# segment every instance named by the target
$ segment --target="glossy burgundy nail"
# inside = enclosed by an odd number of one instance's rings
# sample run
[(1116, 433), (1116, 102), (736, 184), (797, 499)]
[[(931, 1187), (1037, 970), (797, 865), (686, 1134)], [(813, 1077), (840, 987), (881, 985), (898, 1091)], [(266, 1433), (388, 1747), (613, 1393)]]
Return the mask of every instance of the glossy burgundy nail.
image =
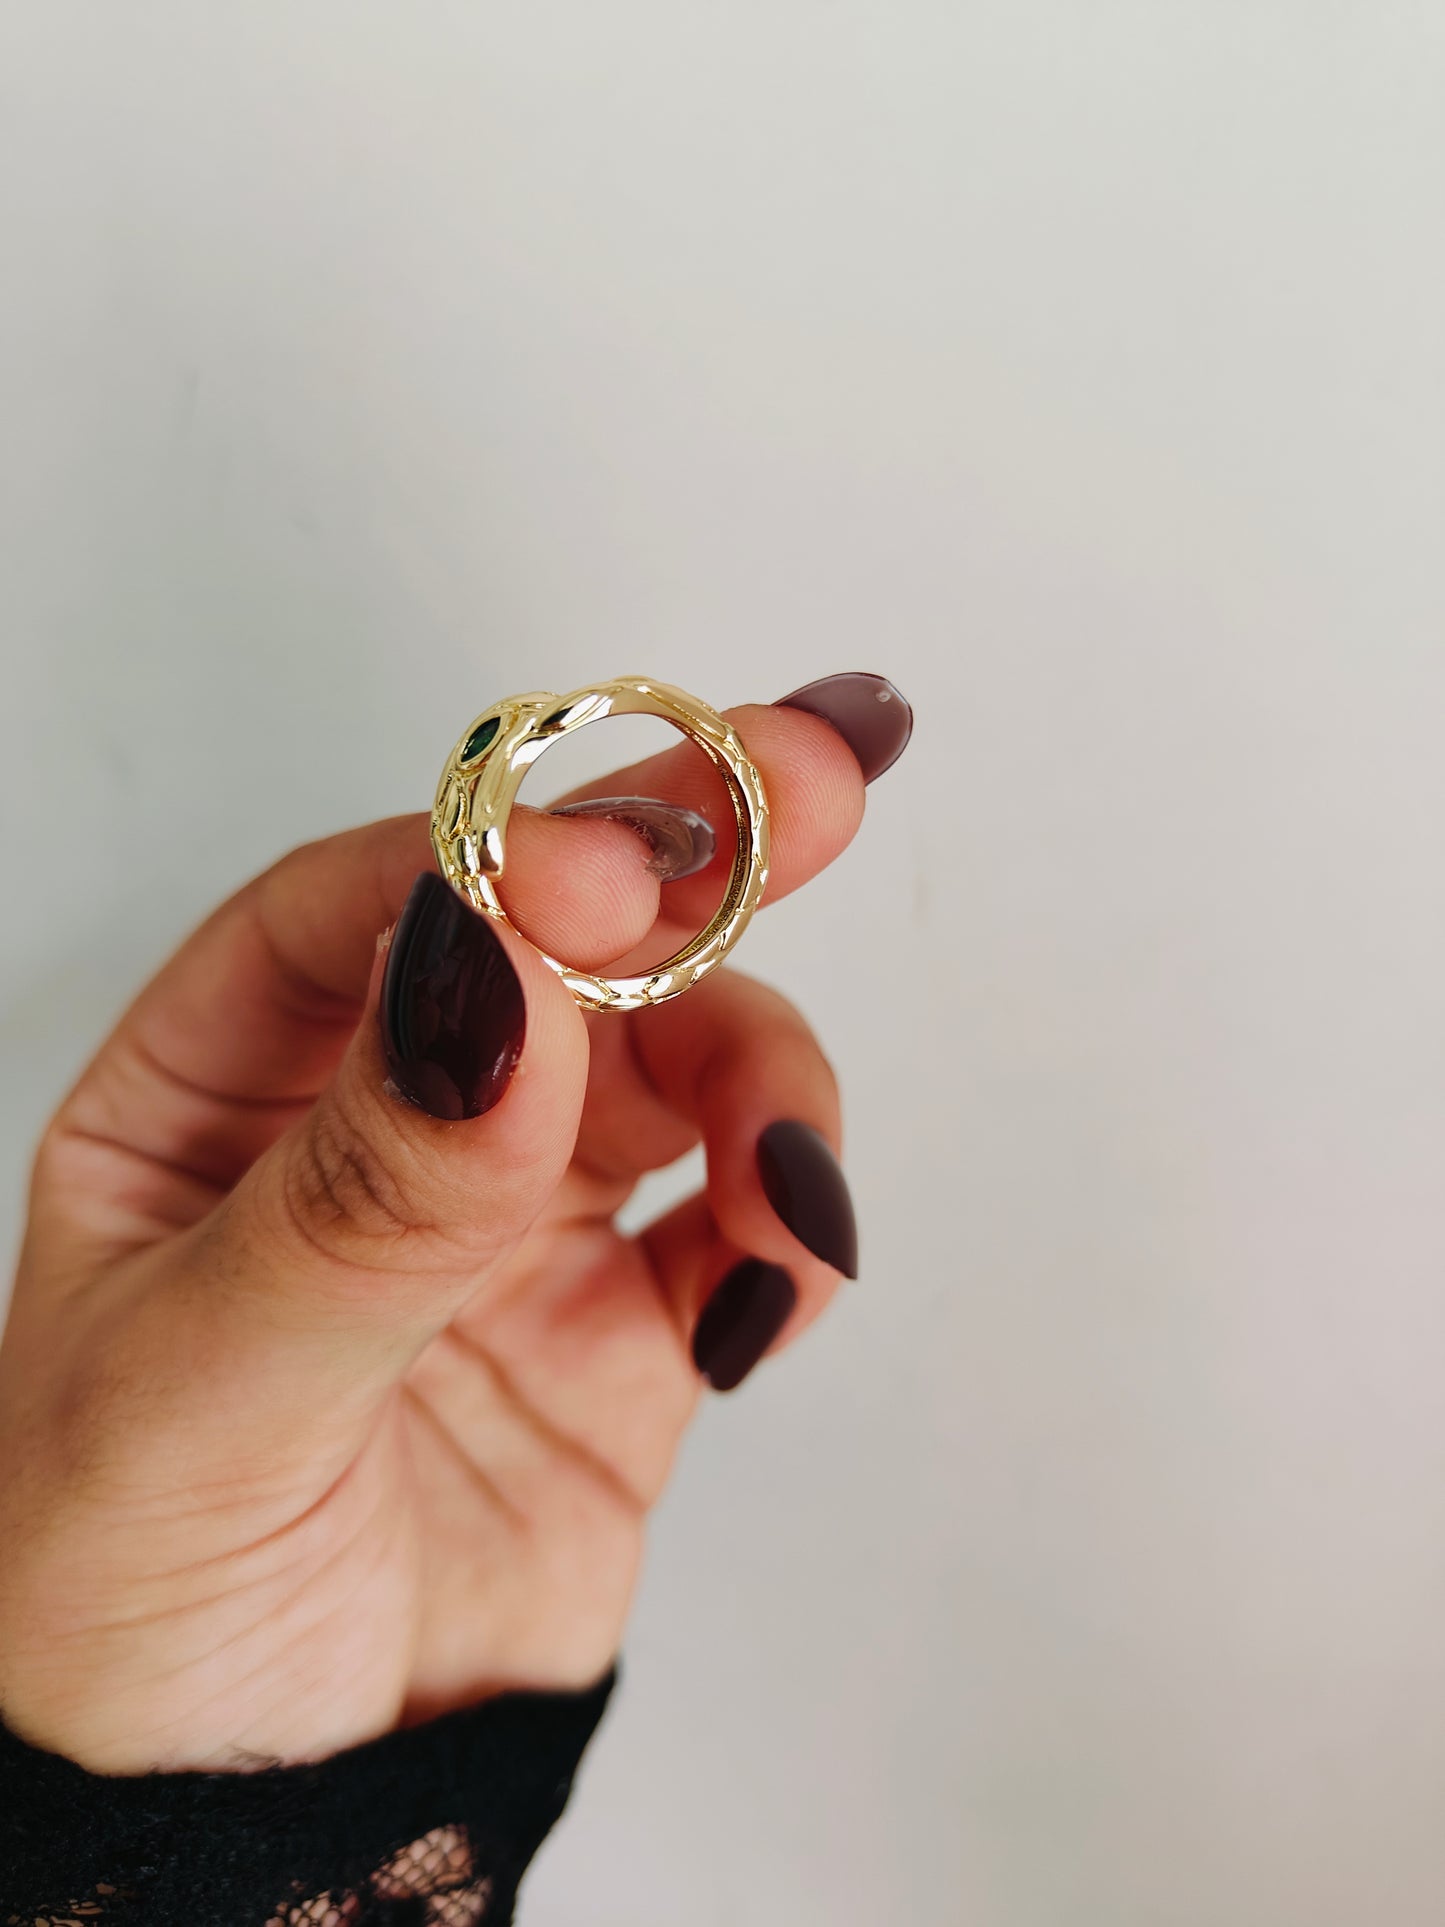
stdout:
[(831, 1148), (815, 1128), (799, 1120), (779, 1120), (765, 1128), (757, 1144), (757, 1164), (764, 1192), (781, 1222), (817, 1257), (852, 1280), (859, 1274), (856, 1220), (848, 1184)]
[(383, 977), (379, 1015), (382, 1045), (392, 1081), (407, 1100), (437, 1118), (459, 1121), (488, 1111), (503, 1095), (522, 1050), (526, 1025), (525, 999), (520, 982), (493, 923), (465, 903), (437, 873), (418, 876), (393, 933)]
[(717, 1392), (727, 1392), (737, 1387), (756, 1365), (785, 1326), (796, 1304), (796, 1290), (786, 1270), (752, 1257), (741, 1261), (724, 1277), (705, 1306), (695, 1329), (692, 1349), (695, 1366)]
[(639, 835), (652, 853), (648, 869), (663, 882), (690, 876), (705, 868), (714, 854), (716, 839), (710, 822), (695, 811), (654, 798), (642, 797), (616, 797), (591, 799), (557, 807), (551, 814), (562, 816), (588, 816), (619, 822)]
[(839, 674), (808, 684), (777, 703), (809, 712), (829, 723), (845, 739), (861, 766), (865, 782), (872, 783), (899, 759), (909, 743), (913, 726), (913, 711), (900, 690), (891, 682), (879, 676), (860, 672)]

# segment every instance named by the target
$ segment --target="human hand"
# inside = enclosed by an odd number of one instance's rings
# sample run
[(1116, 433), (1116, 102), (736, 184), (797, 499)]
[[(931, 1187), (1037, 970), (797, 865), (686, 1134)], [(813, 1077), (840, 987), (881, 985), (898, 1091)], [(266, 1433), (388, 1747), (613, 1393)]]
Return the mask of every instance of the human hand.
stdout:
[[(527, 941), (469, 910), (430, 870), (425, 817), (387, 821), (299, 849), (241, 891), (194, 934), (125, 1015), (43, 1136), (0, 1377), (0, 1710), (17, 1733), (100, 1771), (308, 1759), (505, 1688), (589, 1684), (613, 1658), (636, 1574), (643, 1532), (706, 1374), (723, 1387), (818, 1316), (854, 1257), (834, 1080), (808, 1025), (781, 997), (728, 968), (657, 1010), (586, 1018)], [(635, 833), (612, 819), (518, 812), (510, 845), (508, 912), (538, 945), (589, 968), (663, 955), (706, 919), (720, 896), (730, 845), (701, 872), (661, 886)], [(865, 776), (848, 740), (801, 705), (732, 711), (773, 803), (772, 901), (834, 860), (860, 821)], [(730, 819), (706, 760), (687, 743), (591, 790), (643, 796)], [(636, 1182), (704, 1141), (707, 1189), (632, 1238), (614, 1223)]]

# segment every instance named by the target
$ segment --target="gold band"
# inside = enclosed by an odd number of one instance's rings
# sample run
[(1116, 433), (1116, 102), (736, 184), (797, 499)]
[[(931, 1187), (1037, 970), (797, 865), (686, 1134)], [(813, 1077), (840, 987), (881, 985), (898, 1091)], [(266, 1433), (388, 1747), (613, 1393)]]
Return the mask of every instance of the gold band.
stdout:
[(615, 714), (650, 714), (671, 723), (703, 750), (725, 778), (737, 825), (736, 851), (724, 899), (709, 923), (676, 954), (645, 975), (609, 978), (577, 969), (539, 951), (584, 1009), (624, 1011), (656, 1004), (681, 993), (719, 965), (736, 944), (763, 895), (768, 876), (769, 845), (768, 807), (761, 777), (734, 730), (711, 708), (684, 692), (651, 679), (620, 678), (561, 697), (544, 692), (508, 698), (483, 712), (458, 742), (442, 771), (432, 817), (432, 844), (443, 877), (479, 911), (508, 922), (495, 887), (505, 867), (507, 824), (522, 778), (548, 745), (574, 730)]

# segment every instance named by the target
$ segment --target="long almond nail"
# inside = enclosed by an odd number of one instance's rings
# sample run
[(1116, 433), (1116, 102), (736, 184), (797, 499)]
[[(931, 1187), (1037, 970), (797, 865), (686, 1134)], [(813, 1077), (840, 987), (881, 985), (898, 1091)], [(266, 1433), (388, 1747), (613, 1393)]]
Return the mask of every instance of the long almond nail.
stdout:
[(908, 745), (913, 727), (913, 709), (893, 682), (873, 674), (858, 672), (835, 675), (809, 684), (782, 699), (776, 706), (786, 706), (812, 713), (830, 724), (846, 741), (860, 764), (866, 783), (871, 783), (893, 766)]
[(778, 1120), (763, 1130), (757, 1145), (757, 1164), (764, 1191), (780, 1221), (810, 1252), (851, 1280), (858, 1277), (858, 1254), (856, 1220), (847, 1181), (829, 1145), (813, 1126), (798, 1120)]
[(743, 1259), (724, 1277), (705, 1306), (695, 1329), (692, 1349), (695, 1366), (717, 1392), (734, 1390), (759, 1362), (788, 1321), (796, 1303), (796, 1290), (786, 1270), (754, 1258)]
[(437, 1118), (459, 1120), (479, 1116), (498, 1102), (508, 1085), (525, 1042), (526, 1008), (520, 981), (491, 920), (471, 909), (437, 873), (428, 871), (417, 878), (398, 921), (388, 950), (382, 985), (379, 1018), (383, 1048), (392, 1081), (408, 1101)]

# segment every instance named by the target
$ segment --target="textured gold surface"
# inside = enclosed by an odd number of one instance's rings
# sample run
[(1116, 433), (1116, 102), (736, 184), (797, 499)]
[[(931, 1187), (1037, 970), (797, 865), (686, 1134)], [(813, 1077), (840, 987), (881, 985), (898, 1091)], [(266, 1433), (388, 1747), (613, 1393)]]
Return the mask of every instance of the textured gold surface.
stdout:
[[(672, 723), (706, 753), (725, 778), (737, 825), (737, 848), (723, 901), (709, 923), (676, 954), (646, 974), (614, 978), (589, 973), (539, 951), (581, 1005), (588, 1009), (623, 1011), (656, 1004), (681, 993), (719, 965), (736, 944), (763, 895), (768, 876), (769, 848), (768, 808), (761, 777), (734, 730), (715, 711), (681, 690), (647, 678), (619, 678), (563, 697), (543, 692), (511, 697), (489, 707), (469, 724), (449, 757), (438, 786), (432, 820), (432, 843), (442, 874), (478, 911), (508, 922), (495, 887), (505, 869), (507, 821), (524, 775), (551, 742), (590, 723), (620, 714), (651, 714)], [(483, 747), (466, 760), (465, 749), (492, 720), (498, 725)]]

